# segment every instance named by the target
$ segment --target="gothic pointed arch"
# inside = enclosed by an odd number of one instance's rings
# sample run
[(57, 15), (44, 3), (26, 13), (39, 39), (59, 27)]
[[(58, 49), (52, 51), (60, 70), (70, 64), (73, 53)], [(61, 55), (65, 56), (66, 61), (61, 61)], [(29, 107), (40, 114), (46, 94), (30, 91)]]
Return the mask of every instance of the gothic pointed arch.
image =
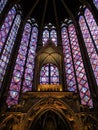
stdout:
[[(74, 130), (73, 129), (75, 125), (75, 130), (77, 129), (78, 130), (83, 129), (78, 125), (80, 125), (80, 121), (76, 119), (78, 118), (77, 117), (71, 107), (66, 103), (65, 103), (59, 99), (55, 98), (55, 95), (56, 93), (53, 94), (52, 92), (51, 95), (53, 97), (48, 97), (48, 95), (46, 95), (50, 93), (48, 93), (46, 94), (43, 96), (48, 98), (44, 98), (40, 100), (40, 101), (36, 103), (37, 104), (31, 107), (33, 108), (29, 108), (31, 109), (27, 112), (27, 116), (24, 118), (28, 119), (27, 122), (31, 122), (26, 127), (30, 128), (32, 125), (32, 124), (36, 123), (36, 122), (41, 116), (50, 111), (51, 111), (59, 116), (59, 118), (60, 118), (64, 121), (68, 123), (68, 128), (69, 126), (70, 130)], [(66, 95), (66, 99), (67, 97), (67, 92), (66, 94), (62, 93), (65, 94), (60, 96), (62, 97), (61, 98), (65, 95)], [(73, 97), (74, 100), (74, 96), (76, 95), (72, 96), (72, 95), (70, 92), (69, 95)], [(29, 91), (27, 94), (27, 98), (29, 93)], [(41, 92), (39, 96), (40, 98), (41, 94)], [(59, 97), (59, 94), (57, 94), (58, 96), (56, 97)], [(77, 108), (76, 108), (77, 110), (79, 109)], [(72, 124), (70, 123), (73, 122)], [(24, 97), (25, 99), (25, 96)]]
[[(61, 70), (62, 67), (61, 67), (63, 63), (62, 52), (60, 49), (58, 49), (54, 42), (52, 40), (48, 40), (45, 46), (44, 46), (37, 52), (36, 59), (36, 69), (38, 70), (36, 74), (34, 75), (38, 76), (35, 78), (37, 78), (39, 82), (35, 82), (37, 83), (36, 86), (41, 83), (42, 85), (42, 79), (46, 81), (44, 82), (43, 80), (43, 84), (52, 84), (50, 83), (54, 84), (62, 84), (62, 81), (60, 77), (61, 77), (61, 72), (62, 68)], [(55, 83), (53, 83), (52, 79), (53, 81), (54, 79)]]
[(50, 23), (44, 27), (43, 31), (42, 40), (43, 46), (44, 46), (50, 38), (52, 41), (53, 43), (54, 41), (54, 43), (57, 47), (57, 34), (56, 27), (54, 26)]

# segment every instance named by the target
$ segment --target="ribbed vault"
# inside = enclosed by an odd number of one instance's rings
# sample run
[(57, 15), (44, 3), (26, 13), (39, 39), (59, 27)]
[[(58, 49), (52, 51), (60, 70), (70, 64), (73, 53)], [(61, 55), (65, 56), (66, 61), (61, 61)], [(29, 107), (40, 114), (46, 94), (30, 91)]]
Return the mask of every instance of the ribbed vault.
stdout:
[(54, 45), (55, 44), (51, 42), (53, 41), (48, 41), (48, 43), (43, 47), (42, 48), (37, 54), (37, 60), (40, 66), (40, 67), (44, 65), (44, 64), (51, 63), (57, 65), (55, 66), (59, 66), (62, 61), (62, 54), (60, 50)]

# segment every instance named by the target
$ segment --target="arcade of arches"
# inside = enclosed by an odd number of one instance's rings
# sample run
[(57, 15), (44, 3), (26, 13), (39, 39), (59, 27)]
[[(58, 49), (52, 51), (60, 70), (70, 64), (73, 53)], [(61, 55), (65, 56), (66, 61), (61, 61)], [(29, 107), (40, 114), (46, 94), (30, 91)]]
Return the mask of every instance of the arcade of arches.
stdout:
[[(0, 130), (68, 130), (98, 130), (98, 0), (84, 1), (86, 0), (70, 0), (69, 1), (63, 0), (42, 0), (42, 4), (40, 0), (34, 0), (29, 3), (25, 0), (1, 0), (0, 3)], [(73, 11), (73, 5), (75, 9)], [(51, 12), (52, 9), (53, 15)], [(43, 12), (39, 11), (42, 10)]]

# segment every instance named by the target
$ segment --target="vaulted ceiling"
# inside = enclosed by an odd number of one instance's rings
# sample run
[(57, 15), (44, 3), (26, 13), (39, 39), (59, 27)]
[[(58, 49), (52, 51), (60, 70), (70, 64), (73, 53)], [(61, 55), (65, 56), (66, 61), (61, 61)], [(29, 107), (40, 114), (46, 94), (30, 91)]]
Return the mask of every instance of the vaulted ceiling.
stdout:
[[(42, 23), (46, 24), (51, 23), (57, 25), (55, 24), (59, 24), (60, 25), (62, 21), (65, 21), (63, 20), (67, 18), (69, 19), (74, 16), (74, 17), (77, 16), (79, 9), (79, 7), (85, 3), (85, 0), (24, 0), (20, 0), (19, 4), (21, 5), (23, 12), (24, 17), (27, 16), (31, 18), (35, 18), (35, 19), (38, 23), (40, 26)], [(86, 0), (87, 1), (89, 0)]]
[(54, 42), (53, 44), (51, 40), (49, 41), (48, 42), (37, 54), (37, 58), (38, 62), (40, 65), (40, 67), (44, 65), (44, 64), (51, 63), (56, 65), (57, 67), (62, 61), (62, 53), (54, 44)]

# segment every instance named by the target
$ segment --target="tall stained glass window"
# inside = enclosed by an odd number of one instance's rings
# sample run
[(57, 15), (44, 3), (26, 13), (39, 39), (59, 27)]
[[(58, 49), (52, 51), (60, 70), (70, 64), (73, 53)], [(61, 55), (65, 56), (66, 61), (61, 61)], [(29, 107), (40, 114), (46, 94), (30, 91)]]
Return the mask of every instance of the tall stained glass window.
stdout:
[(62, 30), (62, 36), (63, 48), (64, 56), (65, 68), (65, 72), (68, 88), (69, 91), (77, 91), (75, 92), (79, 91), (80, 92), (81, 102), (83, 105), (87, 105), (92, 106), (92, 101), (90, 96), (90, 92), (87, 79), (86, 74), (83, 63), (81, 54), (79, 46), (77, 37), (74, 25), (72, 24), (71, 24), (67, 27), (63, 27)]
[(35, 60), (36, 46), (37, 41), (38, 31), (37, 27), (33, 27), (32, 29), (31, 38), (29, 45), (28, 56), (26, 63), (25, 75), (24, 76), (23, 85), (22, 92), (29, 91), (33, 90), (32, 89), (32, 83), (33, 77), (34, 63), (35, 61), (33, 60)]
[(0, 15), (3, 10), (7, 2), (7, 0), (1, 0), (0, 3)]
[(8, 13), (7, 17), (6, 17), (4, 22), (0, 30), (0, 53), (2, 49), (5, 44), (5, 42), (7, 39), (7, 37), (10, 32), (11, 27), (13, 23), (16, 13), (16, 10), (14, 6)]
[(7, 104), (10, 106), (18, 103), (19, 95), (20, 92), (31, 91), (32, 87), (33, 74), (34, 64), (34, 60), (35, 56), (36, 46), (38, 31), (37, 27), (33, 26), (29, 23), (25, 23), (27, 24), (25, 25), (23, 34), (20, 46), (18, 53), (18, 55), (16, 61), (15, 67), (13, 73), (12, 79), (11, 81), (9, 93), (7, 101)]
[(49, 38), (49, 31), (47, 29), (43, 31), (43, 37), (42, 42), (43, 40), (43, 44), (44, 46), (47, 42)]
[(95, 45), (97, 49), (98, 52), (98, 26), (92, 14), (88, 8), (87, 10), (86, 8), (85, 13), (84, 15), (90, 30), (92, 38), (94, 41)]
[(77, 92), (76, 83), (74, 69), (72, 57), (71, 48), (69, 42), (68, 31), (66, 27), (63, 27), (62, 30), (62, 42), (63, 46), (64, 60), (65, 66), (66, 78), (68, 86), (68, 89), (69, 91), (73, 91)]
[(50, 32), (50, 36), (51, 40), (55, 43), (56, 46), (57, 44), (57, 34), (55, 29), (52, 29)]
[(21, 18), (20, 14), (16, 14), (16, 9), (13, 7), (9, 12), (7, 17), (5, 19), (4, 23), (1, 28), (0, 31), (0, 50), (1, 54), (0, 61), (0, 88), (1, 86), (5, 72), (6, 71), (7, 65), (9, 61), (10, 56), (13, 48), (14, 44), (17, 34), (21, 20)]
[(93, 0), (93, 2), (96, 8), (98, 9), (98, 0)]
[(45, 30), (43, 32), (42, 41), (44, 46), (46, 44), (49, 39), (51, 39), (56, 46), (57, 44), (57, 34), (56, 30), (54, 26), (51, 27), (49, 26), (50, 27), (46, 26)]
[(95, 21), (91, 13), (88, 9), (85, 10), (85, 14), (84, 16), (80, 16), (79, 21), (80, 26), (83, 36), (86, 48), (87, 48), (88, 55), (90, 59), (91, 64), (95, 77), (97, 85), (98, 85), (98, 53), (97, 55), (98, 51), (98, 35), (97, 37), (98, 31), (98, 26), (97, 26)]
[(59, 73), (58, 69), (55, 65), (51, 64), (47, 64), (45, 65), (41, 68), (40, 75), (40, 84), (59, 84)]

